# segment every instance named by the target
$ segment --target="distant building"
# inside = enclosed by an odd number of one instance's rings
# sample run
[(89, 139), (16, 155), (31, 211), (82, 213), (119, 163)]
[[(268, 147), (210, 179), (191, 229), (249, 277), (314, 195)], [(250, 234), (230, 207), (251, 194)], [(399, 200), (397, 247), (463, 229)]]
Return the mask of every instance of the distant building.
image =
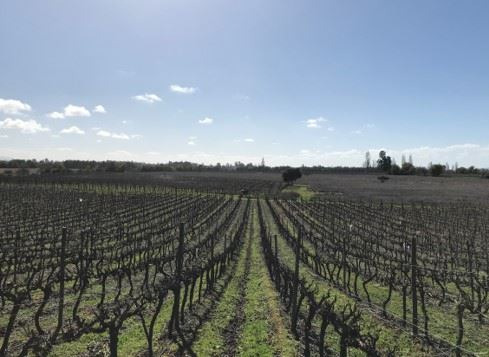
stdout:
[(40, 168), (0, 168), (0, 176), (20, 176), (39, 175), (40, 173)]

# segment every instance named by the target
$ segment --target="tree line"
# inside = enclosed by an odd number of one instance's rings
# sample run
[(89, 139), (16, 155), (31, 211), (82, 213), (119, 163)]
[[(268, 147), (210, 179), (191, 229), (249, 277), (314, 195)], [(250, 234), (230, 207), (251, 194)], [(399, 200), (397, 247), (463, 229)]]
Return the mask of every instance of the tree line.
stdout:
[[(104, 161), (86, 160), (73, 160), (55, 161), (46, 159), (42, 160), (16, 160), (0, 160), (0, 169), (5, 168), (25, 169), (30, 168), (38, 168), (41, 174), (93, 173), (100, 172), (113, 172), (117, 173), (128, 172), (245, 172), (282, 173), (295, 168), (288, 166), (267, 166), (263, 158), (260, 164), (236, 162), (232, 164), (228, 163), (224, 164), (218, 163), (214, 165), (199, 164), (187, 161), (170, 161), (166, 163), (146, 163), (130, 161), (120, 161), (108, 160)], [(319, 173), (354, 174), (362, 174), (366, 172), (375, 173), (386, 173), (396, 175), (428, 175), (439, 176), (444, 173), (489, 176), (489, 170), (477, 168), (473, 166), (467, 167), (460, 167), (456, 164), (451, 167), (447, 164), (431, 164), (426, 167), (414, 166), (411, 155), (407, 161), (403, 155), (401, 166), (382, 149), (377, 160), (371, 158), (370, 152), (366, 153), (363, 167), (354, 167), (342, 166), (328, 167), (320, 165), (312, 166), (300, 166), (300, 172), (305, 175)]]
[(385, 150), (380, 150), (378, 159), (374, 162), (371, 158), (370, 152), (366, 152), (365, 156), (364, 167), (367, 170), (375, 169), (391, 175), (421, 175), (425, 176), (429, 175), (437, 177), (445, 173), (453, 174), (476, 175), (481, 175), (482, 177), (489, 178), (489, 170), (476, 168), (473, 165), (467, 168), (463, 167), (458, 167), (457, 163), (451, 167), (448, 163), (444, 164), (437, 163), (435, 164), (431, 163), (426, 167), (417, 167), (413, 164), (413, 160), (411, 154), (407, 161), (405, 155), (402, 154), (401, 165), (398, 165), (392, 157), (388, 155)]

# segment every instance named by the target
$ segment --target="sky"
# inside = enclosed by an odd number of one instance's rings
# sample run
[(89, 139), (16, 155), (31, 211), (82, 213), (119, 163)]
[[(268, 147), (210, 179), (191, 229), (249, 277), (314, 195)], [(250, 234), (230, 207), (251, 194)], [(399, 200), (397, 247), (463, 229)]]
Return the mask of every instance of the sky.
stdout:
[(402, 154), (413, 156), (414, 165), (426, 165), (430, 162), (489, 168), (489, 1), (415, 0), (316, 1), (266, 0), (229, 1), (225, 0), (111, 0), (3, 0), (0, 15), (0, 157), (9, 158), (123, 160), (162, 162), (186, 160), (199, 163), (260, 162), (263, 156), (267, 165), (288, 165), (361, 166), (367, 149), (375, 157), (383, 148), (400, 163)]

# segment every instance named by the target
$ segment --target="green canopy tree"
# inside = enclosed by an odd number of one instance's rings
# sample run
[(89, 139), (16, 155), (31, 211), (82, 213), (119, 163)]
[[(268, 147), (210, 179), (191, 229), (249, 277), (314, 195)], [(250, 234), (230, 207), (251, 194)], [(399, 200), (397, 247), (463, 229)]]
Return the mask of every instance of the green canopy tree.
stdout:
[(390, 156), (387, 155), (386, 151), (382, 150), (379, 153), (379, 158), (377, 161), (377, 167), (385, 172), (389, 172), (391, 169), (392, 164), (392, 160)]
[(301, 177), (302, 177), (302, 173), (301, 173), (300, 169), (296, 168), (288, 168), (287, 170), (282, 173), (282, 175), (283, 181), (289, 184), (294, 182)]

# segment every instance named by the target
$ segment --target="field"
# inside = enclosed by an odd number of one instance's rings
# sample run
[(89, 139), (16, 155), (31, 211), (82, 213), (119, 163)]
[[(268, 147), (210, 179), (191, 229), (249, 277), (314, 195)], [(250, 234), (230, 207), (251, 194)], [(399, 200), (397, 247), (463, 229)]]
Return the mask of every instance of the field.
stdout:
[(292, 186), (284, 187), (278, 174), (186, 173), (154, 174), (100, 175), (25, 179), (11, 178), (0, 181), (0, 356), (396, 356), (489, 355), (489, 205), (489, 180), (466, 177), (394, 177), (381, 184), (375, 175), (307, 175)]
[(319, 193), (330, 198), (342, 198), (356, 200), (379, 200), (401, 202), (436, 202), (441, 203), (448, 202), (467, 201), (481, 203), (489, 202), (489, 180), (474, 176), (463, 176), (459, 175), (442, 177), (420, 176), (392, 176), (382, 184), (377, 178), (380, 174), (354, 174), (350, 175), (328, 174), (313, 174), (302, 177), (298, 183), (306, 184)]

